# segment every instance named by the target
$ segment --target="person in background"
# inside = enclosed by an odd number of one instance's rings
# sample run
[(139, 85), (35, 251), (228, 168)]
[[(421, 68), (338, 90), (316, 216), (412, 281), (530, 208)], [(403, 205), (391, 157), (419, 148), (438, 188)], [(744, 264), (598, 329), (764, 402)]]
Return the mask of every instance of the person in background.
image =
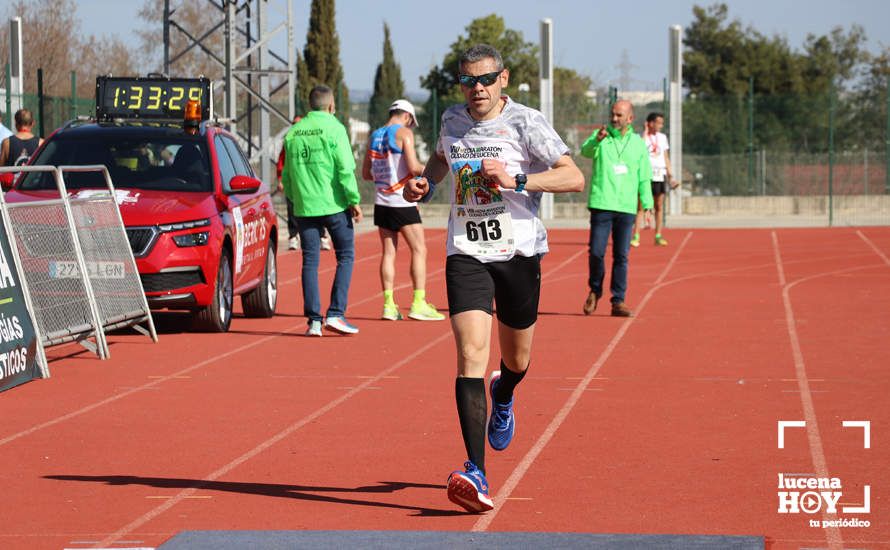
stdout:
[[(664, 114), (652, 111), (646, 118), (646, 124), (642, 137), (647, 147), (652, 171), (652, 181), (651, 186), (654, 203), (655, 232), (654, 245), (659, 246), (667, 246), (668, 242), (662, 236), (665, 197), (668, 184), (671, 189), (676, 189), (680, 184), (672, 177), (670, 160), (668, 152), (669, 148), (667, 136), (660, 131), (664, 125)], [(644, 222), (644, 211), (641, 204), (638, 208), (631, 246), (638, 247), (640, 243), (639, 229)]]
[[(293, 202), (285, 196), (287, 208), (288, 246), (288, 250), (296, 250), (300, 248), (300, 243), (297, 225), (293, 213)], [(282, 174), (284, 167), (286, 155), (286, 149), (283, 142), (277, 162), (277, 170), (278, 192), (284, 191), (282, 180)], [(321, 250), (331, 250), (331, 242), (326, 230), (321, 238)], [(298, 123), (302, 118), (299, 114), (293, 118), (293, 124)]]
[[(322, 336), (322, 326), (344, 334), (358, 334), (359, 329), (347, 321), (345, 315), (354, 262), (354, 224), (361, 221), (360, 197), (355, 176), (355, 161), (346, 128), (334, 117), (335, 105), (333, 92), (328, 86), (315, 86), (310, 93), (310, 106), (312, 110), (289, 130), (285, 138), (286, 157), (282, 174), (282, 183), (287, 197), (292, 201), (301, 243), (303, 260), (301, 274), (304, 308), (308, 321), (306, 336)], [(318, 278), (319, 254), (322, 234), (325, 229), (330, 233), (334, 247), (337, 265), (327, 314), (322, 318)]]
[(592, 315), (602, 295), (605, 272), (605, 253), (610, 235), (612, 239), (612, 265), (610, 285), (611, 297), (611, 316), (630, 317), (634, 313), (625, 303), (627, 286), (629, 248), (638, 205), (640, 202), (649, 216), (652, 206), (651, 182), (652, 177), (648, 151), (641, 137), (633, 131), (632, 124), (634, 117), (632, 104), (626, 100), (617, 100), (611, 110), (611, 124), (608, 128), (604, 125), (587, 139), (581, 149), (581, 155), (592, 159), (592, 172), (588, 203), (590, 218), (588, 295), (582, 309), (585, 315)]
[[(16, 132), (3, 139), (0, 145), (0, 166), (13, 166), (24, 164), (33, 152), (43, 143), (43, 139), (34, 135), (32, 131), (34, 122), (32, 112), (28, 109), (24, 108), (17, 111), (14, 116)], [(12, 185), (15, 173), (0, 174), (0, 182), (4, 187)]]
[(418, 207), (403, 198), (403, 187), (407, 181), (423, 173), (424, 166), (417, 159), (412, 128), (417, 126), (414, 107), (408, 100), (398, 99), (389, 107), (389, 118), (386, 124), (371, 134), (362, 167), (363, 179), (375, 182), (376, 192), (374, 222), (378, 229), (382, 247), (380, 273), (384, 302), (382, 318), (393, 321), (403, 319), (398, 306), (394, 300), (395, 264), (399, 236), (403, 237), (411, 251), (411, 264), (410, 271), (414, 292), (409, 317), (416, 320), (437, 321), (445, 318), (434, 306), (426, 301), (425, 285), (426, 277), (426, 247), (423, 227)]

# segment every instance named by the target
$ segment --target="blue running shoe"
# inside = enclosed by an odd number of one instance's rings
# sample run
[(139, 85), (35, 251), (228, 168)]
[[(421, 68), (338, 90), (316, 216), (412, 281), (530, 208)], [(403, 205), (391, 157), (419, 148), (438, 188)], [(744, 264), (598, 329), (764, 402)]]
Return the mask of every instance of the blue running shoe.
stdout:
[(337, 317), (327, 317), (325, 321), (325, 326), (330, 329), (343, 334), (355, 334), (359, 332), (358, 328), (348, 322), (344, 317), (339, 316)]
[(466, 461), (464, 473), (458, 470), (451, 473), (447, 482), (447, 494), (450, 501), (462, 507), (469, 512), (478, 513), (493, 510), (493, 503), (489, 495), (488, 483), (484, 475), (472, 461)]
[(487, 429), (488, 441), (493, 449), (499, 451), (506, 449), (512, 440), (515, 430), (515, 416), (513, 412), (513, 398), (507, 403), (497, 403), (494, 397), (495, 393), (495, 389), (500, 379), (500, 371), (494, 371), (490, 379), (489, 387), (489, 391), (491, 398), (491, 413)]

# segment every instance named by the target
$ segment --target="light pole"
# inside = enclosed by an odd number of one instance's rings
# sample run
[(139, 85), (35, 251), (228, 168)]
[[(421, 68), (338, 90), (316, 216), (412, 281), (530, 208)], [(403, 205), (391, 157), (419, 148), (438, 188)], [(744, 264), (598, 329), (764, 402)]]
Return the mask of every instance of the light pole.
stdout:
[(528, 95), (530, 91), (530, 84), (523, 82), (518, 85), (518, 89), (520, 102), (524, 105), (528, 106)]

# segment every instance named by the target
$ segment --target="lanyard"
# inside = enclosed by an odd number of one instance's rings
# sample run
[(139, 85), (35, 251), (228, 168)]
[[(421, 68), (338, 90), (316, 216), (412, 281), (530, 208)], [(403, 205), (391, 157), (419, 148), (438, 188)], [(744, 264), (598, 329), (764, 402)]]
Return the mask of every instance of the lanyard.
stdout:
[(616, 142), (613, 136), (613, 145), (618, 155), (618, 160), (620, 161), (623, 154), (630, 141), (630, 137), (626, 135), (621, 137), (625, 140), (623, 147), (619, 150)]

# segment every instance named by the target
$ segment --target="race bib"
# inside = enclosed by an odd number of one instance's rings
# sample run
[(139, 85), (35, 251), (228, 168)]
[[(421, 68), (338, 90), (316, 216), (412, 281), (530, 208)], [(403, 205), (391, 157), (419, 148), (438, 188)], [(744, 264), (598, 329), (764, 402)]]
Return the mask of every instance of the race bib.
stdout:
[(494, 204), (469, 206), (461, 205), (452, 206), (453, 234), (453, 243), (455, 248), (463, 254), (480, 257), (508, 254), (512, 254), (515, 248), (513, 233), (512, 220), (508, 203), (504, 202), (499, 202)]

